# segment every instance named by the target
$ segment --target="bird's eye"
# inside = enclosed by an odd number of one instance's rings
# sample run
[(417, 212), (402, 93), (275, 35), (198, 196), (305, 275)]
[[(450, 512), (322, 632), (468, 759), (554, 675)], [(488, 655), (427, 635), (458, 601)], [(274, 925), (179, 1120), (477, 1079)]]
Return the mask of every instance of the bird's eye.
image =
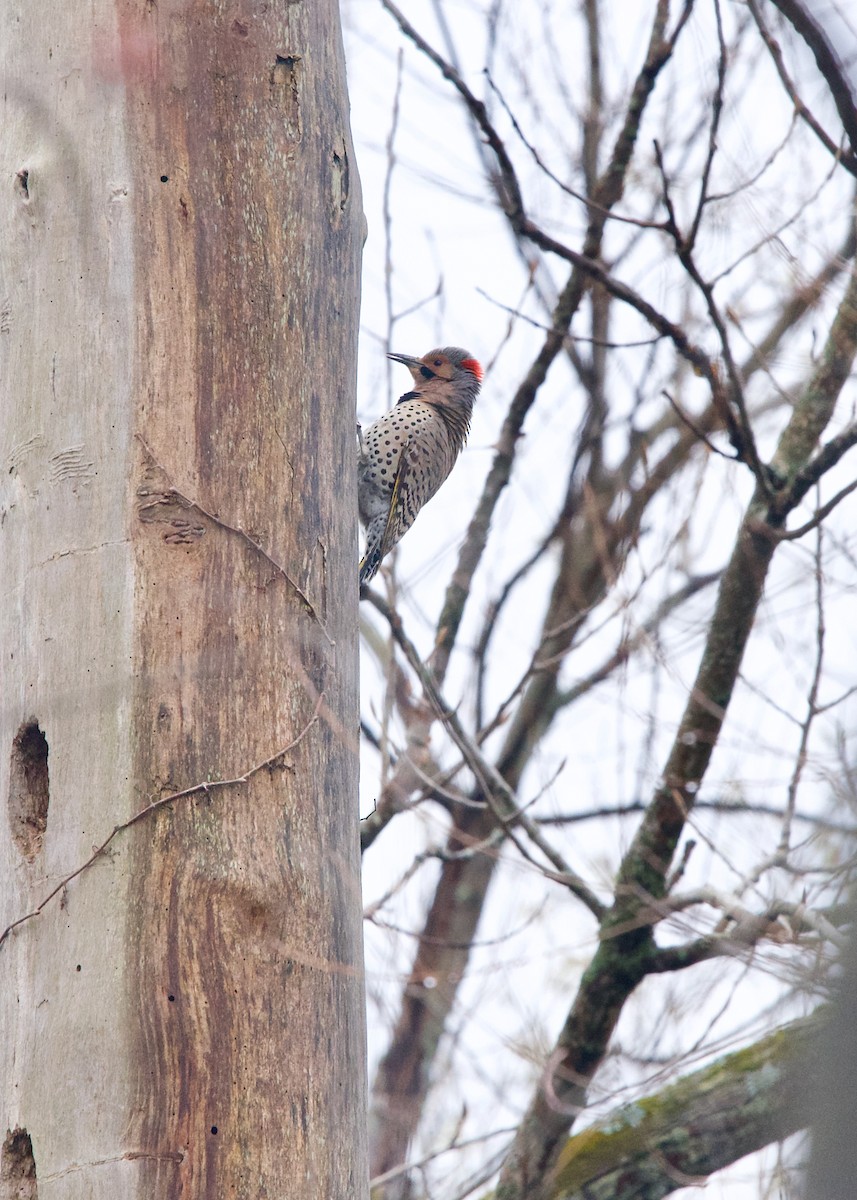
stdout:
[(436, 359), (433, 364), (435, 367), (439, 367), (443, 365), (443, 360), (441, 359)]

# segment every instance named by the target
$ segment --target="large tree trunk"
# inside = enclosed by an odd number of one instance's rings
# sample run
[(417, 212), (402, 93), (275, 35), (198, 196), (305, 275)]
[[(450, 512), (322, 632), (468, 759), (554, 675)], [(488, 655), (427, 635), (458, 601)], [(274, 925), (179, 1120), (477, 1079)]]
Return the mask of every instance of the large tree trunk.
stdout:
[(0, 246), (2, 478), (2, 789), (10, 821), (0, 839), (3, 928), (34, 908), (111, 833), (152, 801), (189, 790), (130, 825), (35, 917), (15, 927), (0, 946), (3, 1156), (0, 1195), (103, 1198), (354, 1197), (366, 1192), (364, 1022), (356, 812), (357, 669), (353, 438), (361, 205), (350, 140), (336, 4), (241, 6), (96, 0), (92, 6), (5, 5), (2, 17), (4, 121)]

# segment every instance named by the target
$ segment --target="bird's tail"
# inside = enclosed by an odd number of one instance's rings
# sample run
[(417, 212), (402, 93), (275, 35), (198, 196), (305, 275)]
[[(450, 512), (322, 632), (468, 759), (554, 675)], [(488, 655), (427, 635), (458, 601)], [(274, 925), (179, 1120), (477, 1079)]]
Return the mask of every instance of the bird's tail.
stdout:
[(380, 543), (376, 543), (368, 547), (366, 553), (361, 561), (359, 565), (359, 584), (361, 588), (372, 580), (377, 572), (381, 561), (381, 548)]

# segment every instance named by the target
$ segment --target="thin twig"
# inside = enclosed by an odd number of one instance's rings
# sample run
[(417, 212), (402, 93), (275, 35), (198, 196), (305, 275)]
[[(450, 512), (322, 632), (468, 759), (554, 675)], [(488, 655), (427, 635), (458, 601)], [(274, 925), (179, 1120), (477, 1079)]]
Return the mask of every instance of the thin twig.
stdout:
[(692, 420), (682, 409), (667, 389), (662, 389), (661, 393), (667, 400), (682, 422), (693, 432), (695, 436), (703, 442), (709, 450), (731, 462), (736, 462), (734, 456), (727, 454), (716, 446), (704, 432)]
[[(566, 335), (566, 339), (573, 343), (579, 343), (597, 346), (606, 349), (623, 349), (636, 348), (655, 345), (661, 340), (660, 336), (642, 339), (619, 342), (578, 335), (569, 331)], [(493, 297), (482, 288), (476, 287), (476, 292), (481, 295), (490, 303), (501, 310), (543, 332), (550, 332), (550, 327), (543, 322), (531, 317), (517, 308), (507, 305)]]
[(845, 499), (857, 489), (857, 479), (843, 488), (827, 502), (816, 511), (813, 517), (800, 527), (790, 530), (781, 530), (760, 521), (754, 528), (754, 532), (759, 532), (772, 540), (781, 541), (799, 540), (814, 529), (818, 528), (830, 513)]
[[(188, 508), (196, 511), (217, 526), (228, 532), (236, 535), (263, 557), (292, 588), (302, 601), (321, 629), (330, 645), (335, 646), (335, 642), (329, 633), (326, 624), (315, 606), (302, 589), (280, 563), (275, 560), (262, 545), (241, 528), (230, 524), (209, 511), (198, 502), (186, 496), (174, 486), (168, 486), (166, 493)], [(140, 433), (136, 436), (152, 464), (169, 480), (170, 476)]]
[[(388, 354), (392, 349), (392, 337), (396, 319), (393, 306), (393, 278), (392, 215), (390, 202), (391, 198), (393, 177), (397, 163), (395, 144), (400, 115), (403, 74), (403, 52), (401, 46), (397, 52), (396, 71), (396, 79), (390, 123), (386, 144), (387, 165), (384, 178), (382, 201), (382, 219), (384, 234), (384, 292), (386, 305), (387, 331), (385, 350)], [(392, 363), (387, 357), (386, 363), (388, 402), (392, 403)]]
[(427, 1154), (421, 1159), (400, 1164), (373, 1178), (370, 1182), (370, 1188), (375, 1189), (411, 1171), (424, 1167), (438, 1158), (454, 1150), (458, 1150), (478, 1144), (482, 1144), (492, 1138), (500, 1136), (506, 1136), (514, 1132), (514, 1126), (495, 1130), (491, 1132), (460, 1140), (457, 1132), (451, 1141), (440, 1149)]
[(201, 793), (208, 794), (216, 790), (244, 785), (257, 773), (276, 764), (302, 741), (316, 723), (326, 694), (321, 692), (312, 715), (305, 727), (291, 742), (240, 775), (230, 779), (202, 782), (154, 800), (126, 820), (114, 826), (110, 833), (85, 861), (65, 876), (42, 900), (34, 909), (11, 922), (0, 935), (0, 948), (15, 929), (40, 914), (53, 898), (105, 854), (108, 847), (119, 834), (140, 822), (153, 813), (178, 800)]
[(808, 759), (808, 745), (813, 722), (817, 712), (817, 703), (822, 674), (824, 658), (825, 632), (823, 564), (823, 527), (818, 525), (815, 554), (816, 624), (816, 661), (807, 701), (806, 717), (802, 723), (798, 750), (787, 792), (785, 811), (777, 854), (785, 862), (790, 849), (792, 823), (796, 809), (797, 795), (802, 775)]
[(431, 848), (416, 854), (412, 862), (393, 884), (376, 900), (364, 908), (363, 916), (365, 920), (374, 921), (378, 913), (410, 880), (425, 863), (437, 857), (437, 852)]
[(363, 595), (385, 618), (397, 643), (420, 680), (427, 698), (476, 777), (484, 796), (498, 821), (523, 855), (532, 861), (514, 835), (514, 827), (519, 824), (530, 839), (553, 865), (556, 872), (542, 870), (547, 876), (561, 882), (600, 919), (606, 908), (580, 876), (573, 871), (558, 852), (543, 836), (536, 823), (519, 807), (514, 793), (500, 773), (484, 756), (474, 741), (464, 730), (456, 714), (448, 705), (438, 690), (433, 677), (405, 632), (399, 615), (372, 589), (366, 588)]
[(852, 174), (857, 175), (857, 159), (853, 153), (844, 152), (825, 131), (799, 93), (786, 68), (779, 43), (767, 27), (756, 0), (745, 0), (771, 57), (784, 88), (793, 104), (795, 112), (808, 126), (828, 152)]
[(653, 229), (664, 230), (665, 226), (663, 222), (619, 214), (567, 185), (547, 166), (536, 148), (528, 139), (502, 93), (490, 74), (486, 70), (485, 75), (490, 88), (496, 96), (509, 119), (514, 131), (541, 171), (567, 195), (585, 205), (589, 210), (602, 216), (607, 220), (611, 220), (643, 229)]
[(820, 72), (827, 84), (853, 151), (857, 149), (857, 114), (851, 84), (823, 30), (804, 5), (797, 0), (771, 0), (812, 51)]
[(719, 337), (722, 355), (729, 383), (729, 394), (727, 398), (716, 366), (710, 362), (708, 376), (712, 390), (712, 399), (727, 428), (730, 440), (740, 459), (751, 468), (763, 495), (770, 496), (772, 492), (769, 474), (759, 458), (745, 403), (740, 375), (733, 357), (725, 323), (714, 298), (713, 286), (704, 280), (693, 257), (691, 241), (681, 233), (672, 201), (666, 169), (659, 143), (655, 139), (654, 146), (656, 159), (661, 178), (663, 199), (668, 214), (667, 227), (679, 261), (700, 292)]
[(715, 15), (719, 50), (718, 61), (717, 84), (713, 100), (706, 159), (701, 178), (698, 202), (690, 231), (686, 240), (688, 252), (692, 252), (700, 229), (704, 210), (708, 202), (708, 187), (717, 147), (717, 138), (722, 114), (727, 62), (727, 51), (723, 28), (720, 0), (714, 0)]

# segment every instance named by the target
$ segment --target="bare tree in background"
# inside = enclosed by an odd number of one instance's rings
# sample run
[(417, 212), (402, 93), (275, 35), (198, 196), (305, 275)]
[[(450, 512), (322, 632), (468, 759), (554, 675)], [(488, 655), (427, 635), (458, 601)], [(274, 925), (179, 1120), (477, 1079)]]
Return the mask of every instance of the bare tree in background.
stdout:
[[(467, 465), (482, 487), (458, 539), (417, 577), (419, 518), (364, 621), (367, 663), (378, 662), (363, 721), (377, 801), (362, 826), (366, 873), (385, 882), (368, 907), (378, 1003), (393, 1019), (372, 1085), (371, 1156), (376, 1196), (467, 1196), (493, 1181), (497, 1198), (660, 1196), (693, 1184), (808, 1125), (804, 1081), (815, 1059), (830, 970), (845, 936), (855, 814), (849, 718), (853, 715), (854, 395), (851, 379), (857, 342), (854, 193), (857, 176), (857, 111), (840, 55), (808, 5), (751, 0), (647, 4), (645, 33), (615, 6), (585, 0), (578, 12), (488, 5), (479, 37), (439, 1), (417, 17), (381, 0), (406, 40), (387, 146), (392, 181), (409, 72), (459, 103), (471, 128), (475, 166), (506, 225), (509, 279), (522, 278), (518, 299), (490, 292), (482, 311), (505, 305), (488, 371)], [(395, 253), (388, 259), (387, 302), (393, 328), (409, 306), (395, 302)], [(398, 827), (422, 834), (422, 849), (403, 858)], [(446, 581), (435, 617), (429, 617), (430, 575)], [(444, 337), (477, 350), (472, 332), (455, 328)], [(459, 188), (463, 148), (445, 178)], [(796, 1153), (779, 1159), (787, 1188)]]

